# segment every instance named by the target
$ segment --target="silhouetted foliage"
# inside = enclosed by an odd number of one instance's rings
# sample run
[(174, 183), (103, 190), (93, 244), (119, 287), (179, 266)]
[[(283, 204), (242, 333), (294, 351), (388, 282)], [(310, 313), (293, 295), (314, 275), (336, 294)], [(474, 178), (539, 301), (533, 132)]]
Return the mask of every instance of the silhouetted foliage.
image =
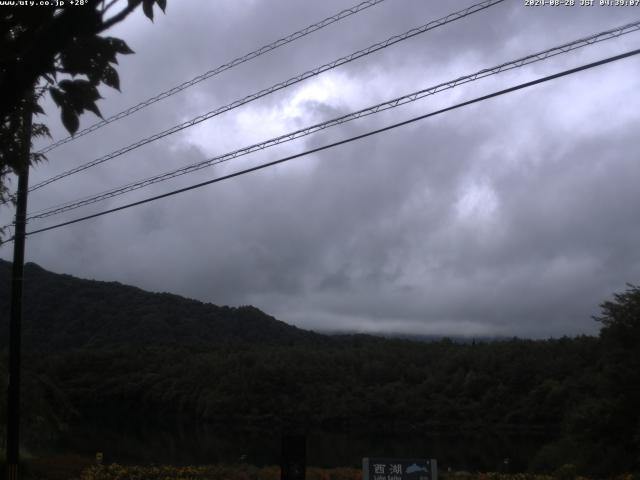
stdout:
[(605, 452), (610, 460), (616, 463), (623, 463), (632, 457), (636, 468), (640, 465), (640, 286), (629, 284), (625, 292), (615, 294), (613, 300), (607, 301), (601, 304), (601, 315), (594, 318), (602, 324), (600, 335), (603, 353), (600, 362), (597, 396), (584, 407), (585, 412), (582, 420), (584, 427), (581, 432), (594, 446), (594, 456), (598, 456)]
[[(21, 113), (25, 106), (33, 113), (43, 113), (37, 102), (47, 92), (61, 111), (61, 119), (66, 129), (73, 135), (79, 127), (79, 116), (86, 111), (101, 115), (96, 103), (100, 96), (98, 87), (102, 84), (119, 90), (119, 78), (115, 67), (117, 54), (129, 54), (133, 52), (122, 39), (100, 36), (102, 32), (120, 22), (141, 5), (146, 16), (153, 20), (153, 6), (157, 4), (164, 12), (167, 0), (133, 0), (104, 2), (100, 0), (83, 0), (82, 6), (37, 6), (4, 6), (0, 10), (0, 90), (3, 96), (0, 105), (0, 202), (7, 198), (7, 175), (24, 167), (17, 163), (16, 149), (20, 149)], [(44, 124), (34, 124), (33, 130), (34, 136), (50, 134)], [(30, 157), (30, 163), (44, 159), (42, 155)], [(113, 13), (113, 7), (120, 9)]]

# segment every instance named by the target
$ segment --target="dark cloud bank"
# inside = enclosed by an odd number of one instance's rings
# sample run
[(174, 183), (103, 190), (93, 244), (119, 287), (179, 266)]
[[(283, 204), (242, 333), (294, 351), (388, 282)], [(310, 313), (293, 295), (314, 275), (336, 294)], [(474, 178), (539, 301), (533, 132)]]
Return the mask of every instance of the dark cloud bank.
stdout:
[[(318, 330), (390, 331), (423, 334), (552, 336), (596, 333), (598, 304), (640, 277), (640, 199), (637, 133), (640, 84), (637, 58), (487, 102), (209, 188), (30, 238), (27, 258), (57, 272), (133, 284), (150, 290), (169, 291), (219, 304), (253, 304), (289, 323)], [(533, 9), (513, 0), (239, 109), (31, 195), (32, 209), (41, 208), (183, 165), (479, 69), (635, 20), (640, 10), (588, 7)], [(139, 14), (112, 33), (124, 37), (138, 54), (121, 60), (122, 94), (106, 91), (101, 107), (107, 115), (347, 6), (350, 2), (194, 2), (169, 3), (168, 14), (151, 25)], [(114, 125), (51, 152), (50, 161), (34, 170), (32, 183), (308, 69), (472, 3), (387, 0), (384, 4), (215, 78)], [(167, 183), (95, 207), (94, 211), (333, 141), (512, 84), (637, 47), (640, 33), (448, 92), (412, 105)], [(47, 119), (58, 136), (64, 135), (53, 107)], [(9, 259), (12, 251), (4, 246), (1, 256)], [(54, 220), (76, 217), (77, 211)]]

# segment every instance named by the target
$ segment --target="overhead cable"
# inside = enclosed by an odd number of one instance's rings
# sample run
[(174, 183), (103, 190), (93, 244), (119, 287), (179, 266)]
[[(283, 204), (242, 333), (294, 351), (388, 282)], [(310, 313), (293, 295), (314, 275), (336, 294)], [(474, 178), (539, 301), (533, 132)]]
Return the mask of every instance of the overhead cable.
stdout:
[(540, 61), (609, 39), (640, 30), (640, 20), (634, 22), (535, 53), (488, 68), (408, 94), (323, 122), (275, 137), (271, 139), (216, 156), (209, 159), (121, 186), (104, 192), (37, 211), (29, 214), (28, 220), (40, 219), (59, 214), (123, 194), (224, 162), (258, 151), (318, 132), (318, 131), (403, 105), (473, 81)]
[(413, 28), (399, 35), (392, 36), (386, 40), (382, 41), (321, 66), (303, 73), (226, 105), (141, 140), (84, 164), (44, 180), (30, 187), (29, 192), (34, 191), (59, 180), (110, 160), (140, 147), (197, 124), (248, 103), (298, 83), (327, 71), (388, 47), (395, 44), (478, 12), (500, 3), (506, 0), (486, 0), (418, 27)]
[(219, 66), (167, 90), (109, 117), (101, 120), (82, 130), (59, 140), (42, 149), (37, 153), (45, 153), (103, 127), (104, 126), (126, 117), (153, 104), (176, 94), (188, 88), (223, 72), (274, 50), (341, 20), (385, 1), (386, 0), (368, 0), (352, 7), (341, 11), (333, 15), (277, 40)]
[[(233, 178), (315, 153), (358, 140), (403, 126), (466, 106), (539, 84), (636, 55), (640, 53), (640, 48), (625, 53), (570, 69), (551, 75), (543, 77), (460, 103), (378, 129), (359, 135), (293, 155), (206, 181), (149, 198), (57, 224), (27, 232), (27, 236), (48, 231), (120, 211), (151, 202)], [(13, 237), (7, 241), (12, 241)]]

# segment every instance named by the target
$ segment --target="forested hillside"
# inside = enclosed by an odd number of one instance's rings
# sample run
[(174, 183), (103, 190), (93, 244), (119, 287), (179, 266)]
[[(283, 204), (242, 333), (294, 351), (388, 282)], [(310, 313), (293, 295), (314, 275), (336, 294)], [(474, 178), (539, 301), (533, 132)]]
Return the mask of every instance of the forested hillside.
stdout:
[[(640, 291), (635, 287), (603, 306), (601, 337), (565, 338), (539, 341), (515, 339), (509, 341), (456, 343), (446, 339), (431, 342), (385, 339), (363, 335), (323, 336), (286, 325), (250, 306), (236, 309), (209, 305), (168, 294), (154, 294), (118, 284), (88, 281), (48, 272), (30, 263), (27, 267), (25, 343), (27, 430), (33, 432), (47, 428), (52, 432), (74, 422), (94, 421), (184, 418), (221, 425), (234, 423), (235, 427), (280, 429), (289, 426), (305, 429), (319, 428), (365, 432), (479, 432), (514, 431), (545, 434), (551, 441), (530, 464), (535, 469), (553, 469), (570, 462), (589, 472), (606, 473), (638, 468), (640, 444), (640, 355)], [(7, 311), (8, 263), (2, 262), (1, 309)], [(1, 336), (6, 339), (6, 321)]]
[[(46, 352), (74, 349), (153, 345), (207, 346), (241, 342), (253, 342), (283, 344), (321, 340), (322, 336), (285, 324), (251, 306), (237, 308), (221, 307), (166, 293), (152, 293), (114, 282), (89, 281), (49, 272), (32, 263), (26, 263), (25, 268), (24, 317), (23, 325), (24, 345), (27, 350)], [(0, 260), (0, 311), (5, 314), (9, 308), (10, 263)], [(0, 337), (7, 334), (8, 322), (0, 324)]]

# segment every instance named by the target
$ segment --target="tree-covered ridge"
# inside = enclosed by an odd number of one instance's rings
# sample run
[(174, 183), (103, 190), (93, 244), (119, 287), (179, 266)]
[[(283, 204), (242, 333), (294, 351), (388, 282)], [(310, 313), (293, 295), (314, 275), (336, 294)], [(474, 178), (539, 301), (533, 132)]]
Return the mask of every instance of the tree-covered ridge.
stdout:
[[(49, 272), (32, 263), (26, 263), (25, 269), (23, 337), (25, 349), (46, 352), (72, 349), (97, 348), (131, 345), (206, 345), (242, 342), (280, 343), (320, 341), (323, 337), (286, 324), (250, 306), (237, 308), (221, 307), (166, 293), (152, 293), (114, 282), (91, 281)], [(9, 310), (10, 263), (0, 260), (0, 314), (7, 315)], [(0, 336), (4, 338), (8, 334), (6, 321), (0, 325)]]

